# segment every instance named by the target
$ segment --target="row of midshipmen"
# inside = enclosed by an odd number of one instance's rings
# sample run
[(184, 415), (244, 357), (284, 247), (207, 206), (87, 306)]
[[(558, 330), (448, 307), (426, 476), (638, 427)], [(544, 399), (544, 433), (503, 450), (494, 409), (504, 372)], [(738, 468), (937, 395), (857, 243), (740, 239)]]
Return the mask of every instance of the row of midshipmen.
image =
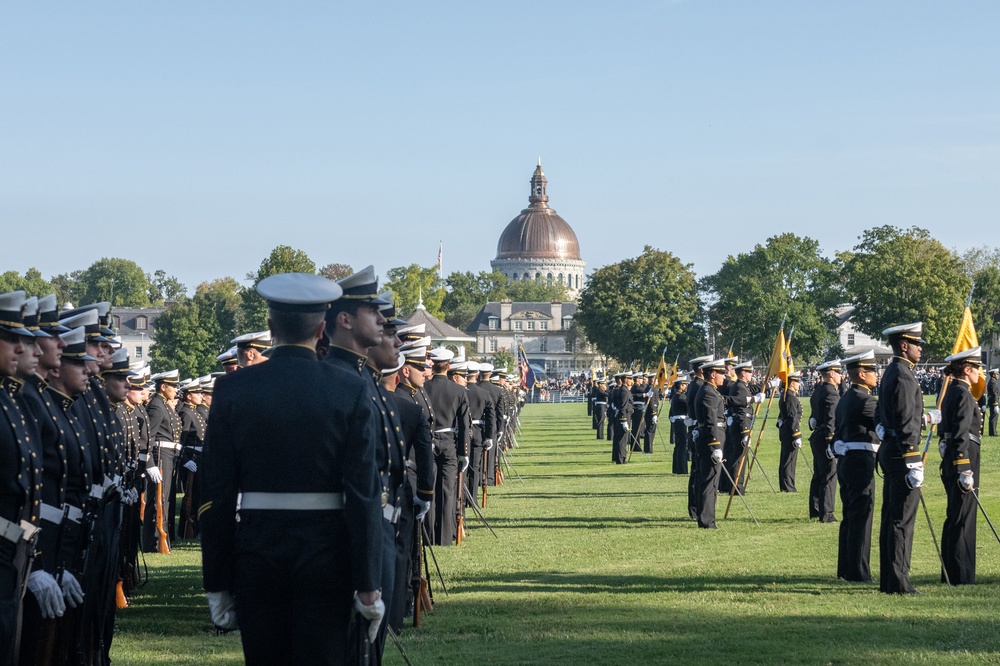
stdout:
[[(923, 349), (922, 323), (891, 327), (883, 332), (895, 354), (883, 374), (879, 400), (872, 395), (880, 377), (874, 351), (817, 365), (820, 378), (810, 398), (809, 439), (813, 465), (808, 502), (809, 517), (833, 524), (838, 478), (843, 512), (838, 548), (838, 577), (851, 581), (871, 581), (870, 552), (875, 489), (874, 472), (878, 462), (884, 473), (882, 512), (880, 590), (889, 593), (913, 593), (909, 577), (910, 550), (919, 489), (923, 484), (924, 457), (919, 448), (921, 428), (938, 424), (941, 477), (948, 500), (942, 536), (943, 580), (954, 585), (975, 583), (976, 517), (980, 443), (986, 416), (993, 437), (1000, 408), (1000, 368), (991, 369), (984, 394), (978, 402), (970, 392), (983, 371), (979, 347), (948, 356), (943, 373), (952, 378), (941, 408), (924, 411), (922, 392), (913, 371)], [(689, 514), (703, 528), (714, 528), (717, 492), (743, 491), (749, 467), (756, 462), (751, 439), (757, 407), (766, 399), (763, 391), (752, 383), (753, 363), (705, 356), (690, 360), (690, 375), (675, 378), (670, 394), (671, 441), (675, 444), (673, 474), (687, 474), (687, 454), (693, 463), (689, 487)], [(625, 462), (624, 452), (629, 439), (636, 444), (637, 423), (630, 407), (644, 399), (647, 411), (658, 387), (648, 386), (635, 393), (651, 375), (623, 373), (615, 376), (617, 386), (607, 393), (604, 381), (597, 381), (592, 392), (593, 422), (601, 440), (606, 408), (614, 414), (607, 433), (615, 438), (614, 462)], [(796, 492), (795, 473), (798, 452), (802, 445), (802, 406), (798, 398), (800, 374), (792, 372), (784, 385), (775, 377), (770, 386), (780, 392), (777, 424), (781, 448), (778, 478), (781, 492)], [(646, 423), (657, 421), (647, 413)], [(850, 385), (843, 382), (846, 369)]]
[(238, 338), (240, 369), (217, 380), (201, 463), (198, 518), (202, 541), (204, 582), (213, 622), (222, 630), (239, 628), (247, 664), (302, 663), (327, 665), (381, 657), (388, 627), (400, 632), (409, 609), (427, 610), (426, 581), (421, 581), (422, 538), (443, 547), (460, 538), (463, 504), (498, 478), (496, 451), (505, 447), (517, 414), (504, 381), (490, 365), (455, 359), (452, 350), (431, 348), (423, 327), (396, 318), (391, 293), (380, 294), (372, 266), (338, 282), (307, 274), (280, 274), (261, 280), (256, 289), (268, 303), (269, 331)]

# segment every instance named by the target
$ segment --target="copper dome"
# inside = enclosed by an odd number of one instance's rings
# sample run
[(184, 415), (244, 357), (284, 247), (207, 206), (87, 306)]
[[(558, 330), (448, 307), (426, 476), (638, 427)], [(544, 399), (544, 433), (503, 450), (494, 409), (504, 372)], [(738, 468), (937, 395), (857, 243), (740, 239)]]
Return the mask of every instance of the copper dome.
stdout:
[(546, 259), (581, 260), (578, 241), (575, 233), (566, 221), (548, 206), (546, 190), (547, 181), (539, 165), (532, 176), (531, 185), (530, 205), (509, 223), (501, 235), (498, 243), (496, 259)]

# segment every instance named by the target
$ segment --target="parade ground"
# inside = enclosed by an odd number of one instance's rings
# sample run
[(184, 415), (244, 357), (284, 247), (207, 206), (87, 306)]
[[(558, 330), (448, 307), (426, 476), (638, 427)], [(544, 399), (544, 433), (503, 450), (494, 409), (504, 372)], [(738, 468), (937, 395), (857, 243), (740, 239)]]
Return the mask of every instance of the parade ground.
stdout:
[[(462, 546), (435, 550), (449, 593), (444, 592), (431, 565), (435, 611), (424, 616), (420, 629), (405, 629), (400, 642), (412, 664), (799, 664), (1000, 663), (1000, 545), (980, 514), (978, 528), (977, 586), (949, 589), (943, 582), (924, 512), (918, 514), (910, 576), (921, 595), (897, 596), (880, 595), (877, 585), (842, 582), (835, 578), (838, 524), (813, 523), (806, 518), (811, 454), (806, 443), (798, 462), (797, 494), (773, 493), (757, 469), (751, 477), (747, 500), (760, 525), (755, 524), (737, 497), (727, 520), (722, 520), (727, 498), (719, 497), (719, 530), (700, 530), (687, 516), (687, 477), (671, 475), (666, 417), (654, 454), (632, 453), (630, 465), (613, 465), (608, 440), (596, 441), (584, 404), (528, 404), (523, 411), (519, 447), (509, 453), (513, 469), (502, 486), (490, 488), (484, 513), (497, 538), (469, 510)], [(215, 636), (203, 594), (198, 544), (181, 544), (169, 555), (146, 555), (150, 580), (119, 616), (112, 657), (115, 664), (242, 664), (239, 634)], [(1000, 517), (1000, 438), (983, 438), (981, 497), (995, 525)], [(940, 536), (945, 504), (935, 438), (929, 458), (925, 496), (936, 535)], [(777, 483), (778, 449), (775, 404), (759, 453), (770, 482)], [(872, 556), (873, 575), (878, 576), (878, 536), (882, 481), (878, 476)], [(386, 646), (386, 664), (404, 664), (397, 649)]]

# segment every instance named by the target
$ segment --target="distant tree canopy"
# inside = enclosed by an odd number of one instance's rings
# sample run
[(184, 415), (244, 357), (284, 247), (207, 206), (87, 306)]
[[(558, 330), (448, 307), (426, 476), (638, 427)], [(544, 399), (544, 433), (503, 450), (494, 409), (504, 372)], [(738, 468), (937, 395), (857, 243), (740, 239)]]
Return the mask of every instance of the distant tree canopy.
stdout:
[(66, 290), (64, 302), (68, 301), (78, 305), (105, 301), (110, 302), (112, 306), (146, 307), (150, 305), (150, 283), (146, 273), (133, 261), (120, 258), (102, 258), (83, 271), (74, 272), (68, 276), (58, 276), (53, 281), (59, 281), (61, 287)]
[(915, 227), (906, 230), (887, 225), (864, 231), (854, 251), (840, 255), (844, 265), (843, 278), (847, 286), (848, 302), (855, 304), (854, 323), (863, 333), (879, 338), (882, 330), (893, 325), (923, 321), (923, 337), (928, 341), (925, 358), (939, 358), (951, 352), (971, 282), (959, 257), (932, 237), (927, 230)]
[(794, 327), (793, 357), (809, 361), (822, 360), (822, 356), (829, 355), (835, 344), (835, 321), (831, 310), (843, 301), (835, 262), (822, 257), (817, 240), (786, 233), (768, 239), (764, 245), (758, 245), (750, 252), (728, 257), (718, 272), (701, 280), (704, 291), (713, 300), (709, 310), (709, 318), (720, 347), (715, 353), (723, 354), (732, 342), (737, 355), (754, 357), (759, 364), (769, 358), (782, 318), (787, 314), (786, 335)]
[(408, 266), (389, 269), (386, 274), (384, 282), (380, 288), (385, 289), (390, 289), (393, 293), (397, 314), (404, 316), (414, 310), (421, 299), (426, 310), (433, 316), (440, 318), (444, 315), (441, 308), (445, 295), (445, 289), (438, 276), (438, 271), (436, 267), (424, 268), (415, 263)]
[(488, 302), (501, 300), (507, 296), (507, 277), (498, 271), (494, 270), (490, 272), (482, 271), (477, 274), (470, 272), (454, 272), (449, 275), (446, 281), (449, 289), (442, 302), (442, 309), (445, 321), (454, 327), (464, 330), (470, 325), (481, 308)]
[(642, 255), (600, 268), (589, 278), (581, 295), (575, 321), (583, 326), (589, 340), (604, 354), (626, 365), (635, 361), (647, 367), (657, 364), (665, 347), (669, 352), (686, 354), (704, 348), (704, 334), (698, 325), (700, 306), (696, 280), (691, 264), (685, 264), (672, 254), (646, 246)]
[(350, 265), (341, 263), (331, 263), (324, 266), (319, 270), (319, 274), (329, 279), (336, 281), (354, 274), (354, 270)]
[(8, 271), (0, 274), (0, 293), (22, 290), (29, 296), (43, 297), (55, 291), (54, 286), (50, 282), (45, 280), (38, 269), (31, 267), (22, 276), (15, 271)]
[(257, 270), (248, 272), (245, 278), (253, 284), (240, 289), (241, 303), (237, 326), (243, 333), (267, 329), (267, 303), (256, 293), (256, 286), (261, 280), (272, 275), (289, 272), (316, 273), (316, 265), (305, 252), (280, 244), (261, 262)]

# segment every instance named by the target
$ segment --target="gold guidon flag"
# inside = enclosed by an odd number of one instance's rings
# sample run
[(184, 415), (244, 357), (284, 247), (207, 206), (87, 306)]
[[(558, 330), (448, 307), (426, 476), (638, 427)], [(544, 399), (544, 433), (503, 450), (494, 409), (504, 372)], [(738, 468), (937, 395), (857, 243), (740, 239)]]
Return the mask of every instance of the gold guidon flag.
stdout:
[(772, 353), (768, 369), (768, 379), (772, 378), (776, 376), (783, 381), (785, 381), (789, 372), (786, 351), (786, 345), (784, 335), (783, 324), (779, 331)]
[[(979, 346), (978, 338), (974, 324), (970, 306), (972, 293), (970, 292), (969, 298), (963, 313), (955, 343), (953, 347), (952, 354), (971, 349), (975, 347)], [(986, 381), (985, 372), (980, 372), (978, 382), (970, 387), (970, 392), (978, 401), (986, 391)]]

